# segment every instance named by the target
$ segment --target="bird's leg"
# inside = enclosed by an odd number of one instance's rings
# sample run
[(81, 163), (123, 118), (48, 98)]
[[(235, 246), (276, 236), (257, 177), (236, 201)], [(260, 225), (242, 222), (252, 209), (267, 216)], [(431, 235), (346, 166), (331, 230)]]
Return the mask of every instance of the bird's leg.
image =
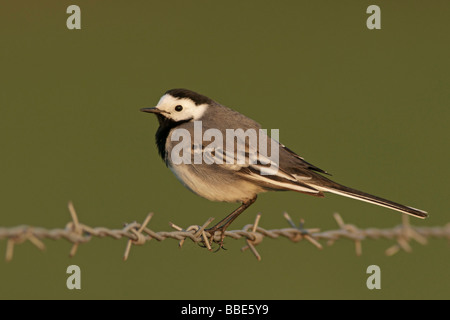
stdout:
[(255, 197), (242, 203), (242, 205), (235, 210), (219, 222), (214, 226), (204, 231), (208, 232), (211, 238), (211, 242), (213, 241), (216, 230), (221, 232), (221, 239), (219, 243), (219, 249), (223, 247), (223, 243), (225, 236), (225, 232), (229, 225), (243, 212), (251, 205), (256, 201), (257, 197), (255, 195)]

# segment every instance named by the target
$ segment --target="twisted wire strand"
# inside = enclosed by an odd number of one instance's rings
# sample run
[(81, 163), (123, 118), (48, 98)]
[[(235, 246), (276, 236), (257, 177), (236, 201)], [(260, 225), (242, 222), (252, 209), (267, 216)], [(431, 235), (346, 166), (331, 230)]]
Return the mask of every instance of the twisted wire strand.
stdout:
[[(47, 239), (57, 240), (64, 239), (73, 244), (69, 256), (75, 255), (79, 245), (89, 242), (93, 238), (99, 238), (128, 239), (123, 259), (127, 261), (132, 245), (143, 245), (153, 239), (160, 241), (168, 239), (178, 240), (180, 248), (186, 239), (202, 245), (212, 251), (212, 242), (220, 242), (222, 235), (219, 231), (212, 235), (205, 231), (207, 226), (212, 222), (213, 218), (208, 219), (202, 226), (192, 225), (186, 228), (182, 228), (172, 223), (169, 224), (175, 231), (162, 231), (156, 232), (147, 227), (154, 213), (148, 214), (143, 223), (134, 222), (127, 224), (121, 229), (111, 229), (104, 227), (93, 227), (80, 223), (72, 202), (68, 205), (72, 220), (63, 228), (49, 229), (24, 225), (6, 228), (0, 226), (0, 240), (7, 239), (6, 253), (5, 258), (7, 262), (12, 260), (15, 245), (29, 241), (39, 249), (44, 250), (45, 246), (42, 240)], [(258, 225), (262, 214), (257, 215), (254, 223), (245, 225), (241, 230), (225, 231), (224, 236), (233, 239), (245, 239), (246, 245), (240, 250), (244, 251), (248, 249), (254, 254), (257, 259), (262, 259), (255, 247), (265, 238), (275, 239), (283, 237), (295, 242), (306, 240), (319, 249), (324, 248), (319, 240), (326, 240), (329, 246), (338, 240), (345, 239), (354, 241), (357, 256), (362, 254), (361, 241), (369, 239), (376, 240), (381, 239), (396, 240), (396, 244), (386, 250), (386, 255), (392, 255), (401, 250), (408, 252), (413, 251), (410, 244), (413, 240), (424, 246), (429, 238), (450, 239), (450, 222), (443, 226), (429, 227), (421, 227), (411, 226), (408, 215), (403, 215), (401, 224), (392, 228), (382, 229), (374, 228), (360, 229), (354, 225), (345, 223), (340, 215), (335, 212), (334, 217), (339, 227), (335, 230), (320, 231), (319, 229), (304, 228), (304, 220), (297, 226), (288, 214), (284, 212), (284, 217), (291, 226), (286, 228), (266, 230)]]

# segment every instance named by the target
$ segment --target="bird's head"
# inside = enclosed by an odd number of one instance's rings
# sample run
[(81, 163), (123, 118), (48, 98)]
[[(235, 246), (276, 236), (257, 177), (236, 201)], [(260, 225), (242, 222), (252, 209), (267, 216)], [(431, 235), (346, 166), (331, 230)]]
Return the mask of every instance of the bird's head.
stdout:
[(142, 108), (141, 111), (156, 114), (160, 123), (165, 120), (169, 120), (175, 122), (183, 122), (200, 120), (206, 111), (214, 102), (212, 99), (202, 95), (186, 89), (170, 89), (161, 98), (156, 106), (152, 108)]

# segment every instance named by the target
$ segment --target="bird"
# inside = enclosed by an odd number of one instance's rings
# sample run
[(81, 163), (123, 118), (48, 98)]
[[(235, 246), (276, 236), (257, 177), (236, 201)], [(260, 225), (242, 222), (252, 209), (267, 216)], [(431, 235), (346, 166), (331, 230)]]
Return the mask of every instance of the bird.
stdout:
[[(223, 247), (225, 231), (236, 218), (256, 201), (258, 194), (270, 191), (292, 191), (322, 198), (326, 192), (367, 202), (401, 212), (422, 219), (428, 216), (426, 211), (407, 206), (345, 186), (331, 180), (329, 173), (308, 162), (292, 150), (271, 137), (266, 137), (267, 147), (279, 155), (275, 170), (269, 170), (270, 161), (263, 161), (259, 159), (267, 159), (267, 152), (262, 152), (261, 146), (250, 145), (250, 139), (239, 138), (233, 151), (237, 151), (240, 146), (246, 160), (238, 162), (235, 154), (228, 155), (219, 144), (215, 144), (216, 148), (209, 148), (207, 142), (194, 137), (197, 123), (201, 123), (203, 130), (211, 129), (225, 137), (228, 130), (254, 130), (262, 141), (264, 133), (260, 124), (240, 113), (221, 104), (206, 96), (187, 89), (179, 88), (169, 90), (164, 93), (155, 107), (144, 107), (140, 111), (156, 115), (159, 125), (155, 136), (158, 153), (168, 167), (185, 187), (201, 197), (214, 201), (240, 203), (240, 206), (211, 228), (205, 230), (213, 240), (216, 231), (221, 233), (220, 248)], [(174, 155), (179, 154), (180, 133), (189, 134), (190, 139), (185, 143), (187, 156), (182, 159), (187, 161), (175, 161)], [(192, 161), (196, 155), (206, 154), (222, 161)]]

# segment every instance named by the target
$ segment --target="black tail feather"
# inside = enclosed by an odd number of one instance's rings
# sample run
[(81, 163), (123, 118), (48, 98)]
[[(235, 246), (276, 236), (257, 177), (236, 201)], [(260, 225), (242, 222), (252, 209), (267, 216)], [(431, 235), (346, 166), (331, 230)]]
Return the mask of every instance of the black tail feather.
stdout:
[(375, 204), (382, 206), (404, 213), (423, 219), (428, 217), (428, 213), (422, 210), (407, 206), (385, 199), (376, 196), (354, 189), (338, 184), (333, 182), (330, 186), (322, 187), (321, 190), (360, 200)]

